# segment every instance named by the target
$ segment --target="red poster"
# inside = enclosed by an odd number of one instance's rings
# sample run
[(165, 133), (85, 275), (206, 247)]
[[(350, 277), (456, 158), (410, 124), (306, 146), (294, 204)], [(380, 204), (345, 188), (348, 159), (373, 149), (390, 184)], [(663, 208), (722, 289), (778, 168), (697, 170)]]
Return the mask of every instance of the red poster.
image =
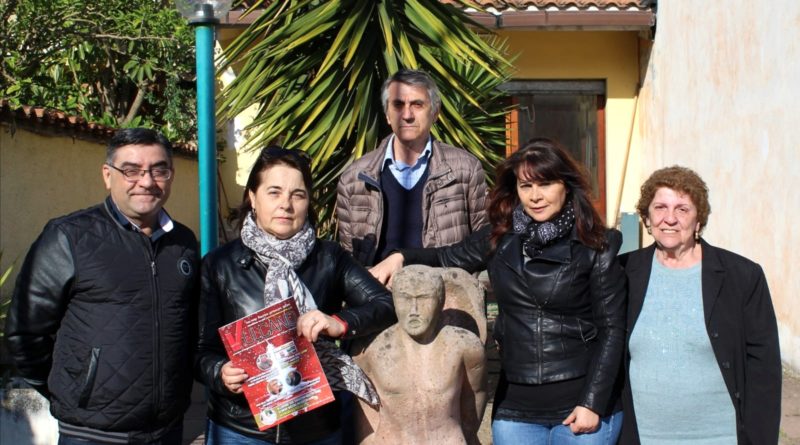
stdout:
[(289, 298), (219, 328), (228, 356), (236, 367), (244, 369), (249, 377), (243, 386), (244, 393), (260, 430), (265, 430), (305, 412), (315, 409), (334, 400), (332, 392), (322, 369), (314, 347), (305, 337), (297, 337), (296, 325), (299, 312), (293, 299)]

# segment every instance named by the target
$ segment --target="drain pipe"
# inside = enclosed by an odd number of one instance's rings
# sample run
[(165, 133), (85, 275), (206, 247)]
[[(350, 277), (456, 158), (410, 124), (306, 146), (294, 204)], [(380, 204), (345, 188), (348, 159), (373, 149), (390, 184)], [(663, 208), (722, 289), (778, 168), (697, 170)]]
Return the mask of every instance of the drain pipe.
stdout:
[(618, 227), (620, 223), (620, 218), (621, 202), (625, 184), (625, 179), (627, 175), (627, 168), (632, 142), (632, 137), (638, 114), (638, 104), (641, 85), (637, 85), (636, 94), (634, 98), (634, 112), (631, 120), (625, 154), (623, 163), (622, 174), (620, 183), (617, 195), (615, 213), (615, 223), (613, 227)]

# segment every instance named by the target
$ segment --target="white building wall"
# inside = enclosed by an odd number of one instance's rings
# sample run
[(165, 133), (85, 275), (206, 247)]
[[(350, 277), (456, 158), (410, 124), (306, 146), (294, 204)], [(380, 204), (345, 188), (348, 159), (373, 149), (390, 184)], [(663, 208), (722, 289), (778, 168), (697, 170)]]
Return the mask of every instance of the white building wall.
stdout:
[(789, 0), (761, 2), (700, 2), (685, 0), (659, 1), (655, 39), (641, 94), (639, 135), (642, 149), (637, 157), (639, 180), (626, 183), (626, 195), (654, 170), (664, 166), (679, 164), (695, 169), (709, 185), (712, 211), (705, 236), (710, 243), (739, 253), (761, 264), (767, 276), (779, 324), (783, 361), (796, 370), (800, 369), (800, 231), (797, 225), (800, 214), (800, 141), (796, 133), (800, 126), (800, 2)]

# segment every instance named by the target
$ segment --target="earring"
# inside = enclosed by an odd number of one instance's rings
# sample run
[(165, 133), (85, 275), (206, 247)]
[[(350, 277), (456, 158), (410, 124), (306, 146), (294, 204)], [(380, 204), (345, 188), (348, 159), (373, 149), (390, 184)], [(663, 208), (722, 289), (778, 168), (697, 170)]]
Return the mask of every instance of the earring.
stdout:
[(256, 210), (253, 206), (251, 209), (251, 210), (253, 218), (254, 219), (256, 219), (257, 215)]
[(700, 239), (700, 235), (699, 231), (695, 231), (694, 233), (694, 237), (695, 241), (699, 241)]
[(652, 235), (652, 228), (650, 226), (646, 226), (646, 230), (648, 234)]

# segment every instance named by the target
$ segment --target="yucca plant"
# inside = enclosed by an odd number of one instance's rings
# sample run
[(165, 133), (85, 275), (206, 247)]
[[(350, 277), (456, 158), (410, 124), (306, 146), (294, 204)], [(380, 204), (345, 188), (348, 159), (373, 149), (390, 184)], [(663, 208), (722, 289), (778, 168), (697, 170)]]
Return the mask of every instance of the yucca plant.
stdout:
[[(321, 223), (320, 236), (331, 235), (337, 179), (346, 165), (375, 147), (381, 138), (391, 132), (384, 117), (380, 96), (380, 87), (385, 79), (400, 68), (424, 69), (435, 79), (442, 93), (443, 104), (439, 119), (432, 132), (438, 139), (469, 150), (490, 170), (499, 158), (494, 152), (505, 143), (504, 102), (496, 87), (510, 76), (511, 66), (494, 38), (485, 38), (475, 31), (484, 32), (459, 9), (435, 0), (261, 0), (248, 2), (250, 13), (258, 9), (261, 14), (223, 53), (222, 70), (233, 66), (238, 72), (236, 79), (220, 92), (218, 118), (228, 120), (255, 104), (258, 110), (246, 133), (249, 147), (255, 149), (272, 142), (306, 151), (312, 156), (315, 181), (315, 200)], [(478, 8), (473, 1), (458, 2)]]

